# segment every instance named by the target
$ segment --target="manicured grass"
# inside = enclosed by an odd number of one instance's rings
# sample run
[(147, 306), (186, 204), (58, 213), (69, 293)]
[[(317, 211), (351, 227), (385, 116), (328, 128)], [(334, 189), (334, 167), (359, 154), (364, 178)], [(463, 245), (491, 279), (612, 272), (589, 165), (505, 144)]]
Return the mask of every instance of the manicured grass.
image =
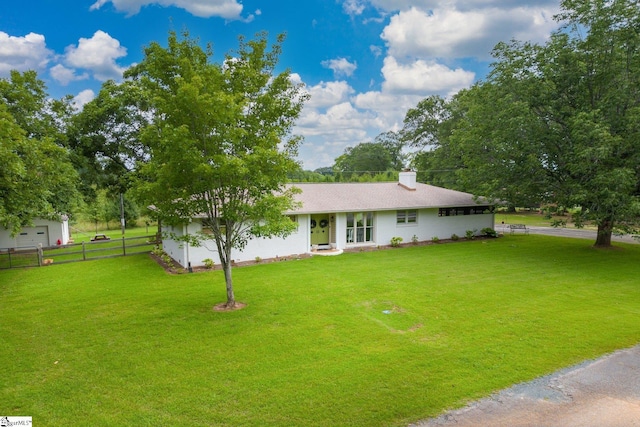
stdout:
[[(96, 234), (104, 234), (108, 236), (112, 239), (120, 239), (123, 237), (121, 229), (112, 228), (108, 229), (103, 227), (98, 229), (97, 233), (96, 233), (94, 228), (87, 228), (86, 225), (83, 227), (72, 227), (71, 235), (75, 243), (85, 242), (89, 242)], [(153, 225), (148, 227), (142, 227), (126, 228), (124, 237), (127, 238), (154, 235), (157, 233), (157, 226)]]
[[(571, 215), (554, 215), (550, 218), (536, 210), (518, 210), (515, 212), (497, 211), (495, 215), (495, 229), (498, 231), (502, 231), (501, 226), (504, 224), (523, 224), (531, 226), (551, 227), (553, 221), (564, 221), (567, 228), (575, 228), (575, 225), (572, 221)], [(587, 221), (582, 228), (596, 230), (597, 226)]]
[(146, 255), (0, 272), (0, 361), (3, 385), (0, 389), (0, 414), (30, 415), (38, 426), (70, 425), (363, 426), (400, 426), (423, 419), (510, 385), (640, 342), (640, 285), (640, 245), (619, 245), (613, 250), (595, 250), (588, 241), (533, 235), (516, 235), (495, 239), (403, 248), (257, 265), (234, 270), (237, 298), (249, 305), (237, 312), (213, 312), (212, 305), (224, 301), (224, 280), (220, 271), (169, 276)]

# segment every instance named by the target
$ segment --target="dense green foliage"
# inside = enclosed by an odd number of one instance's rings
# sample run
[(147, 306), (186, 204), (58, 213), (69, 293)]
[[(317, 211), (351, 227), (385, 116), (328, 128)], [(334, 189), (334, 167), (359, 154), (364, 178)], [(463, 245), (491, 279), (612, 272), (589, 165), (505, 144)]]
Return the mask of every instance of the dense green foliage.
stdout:
[(387, 132), (379, 135), (373, 142), (364, 142), (352, 147), (347, 147), (342, 155), (335, 159), (335, 163), (333, 167), (334, 172), (340, 176), (340, 180), (349, 180), (355, 177), (359, 177), (365, 174), (372, 176), (390, 171), (397, 172), (402, 169), (406, 160), (402, 150), (404, 144), (400, 139), (399, 135), (393, 132)]
[(224, 298), (224, 289), (210, 284), (225, 282), (221, 271), (170, 276), (146, 256), (141, 256), (0, 272), (0, 331), (3, 386), (0, 390), (0, 413), (30, 414), (42, 426), (82, 424), (95, 426), (118, 425), (319, 426), (404, 426), (510, 385), (640, 342), (637, 314), (640, 303), (638, 245), (617, 245), (617, 250), (595, 250), (585, 240), (519, 235), (494, 239), (430, 245), (258, 265), (235, 270), (238, 296), (249, 305), (238, 312), (214, 312), (209, 301)]
[(496, 60), (486, 81), (459, 93), (449, 102), (436, 97), (425, 100), (407, 114), (404, 133), (406, 140), (433, 148), (433, 152), (418, 156), (419, 165), (428, 171), (439, 172), (426, 175), (428, 180), (448, 182), (456, 188), (506, 201), (513, 206), (529, 206), (545, 202), (578, 209), (578, 221), (593, 220), (599, 229), (596, 245), (609, 246), (613, 230), (628, 232), (635, 229), (640, 211), (640, 149), (637, 142), (640, 131), (640, 15), (635, 1), (580, 0), (562, 2), (562, 12), (557, 18), (566, 25), (553, 34), (547, 44), (539, 45), (516, 41), (498, 44), (493, 52)]
[(119, 84), (113, 81), (107, 81), (103, 85), (97, 97), (88, 103), (72, 118), (68, 133), (69, 145), (75, 154), (74, 161), (82, 179), (82, 191), (89, 203), (94, 201), (100, 189), (108, 189), (111, 194), (116, 196), (127, 191), (132, 185), (130, 175), (137, 162), (145, 159), (148, 154), (140, 139), (140, 132), (149, 121), (148, 104), (145, 99), (145, 93), (129, 81)]
[(68, 150), (64, 146), (64, 125), (65, 101), (49, 101), (43, 82), (38, 80), (34, 72), (11, 72), (11, 79), (0, 79), (0, 157), (2, 164), (0, 171), (0, 225), (15, 234), (24, 226), (31, 224), (32, 220), (39, 217), (54, 218), (71, 213), (81, 200), (77, 191), (78, 175), (71, 163)]
[(282, 213), (293, 208), (293, 189), (285, 188), (288, 173), (298, 167), (295, 158), (300, 139), (289, 134), (306, 98), (300, 87), (292, 82), (289, 71), (275, 73), (284, 37), (280, 36), (269, 50), (266, 34), (258, 35), (255, 40), (247, 41), (241, 38), (238, 51), (227, 55), (223, 64), (210, 62), (212, 53), (204, 50), (186, 34), (182, 40), (170, 32), (167, 48), (153, 43), (145, 49), (145, 59), (126, 73), (130, 83), (138, 87), (149, 101), (151, 123), (143, 129), (141, 138), (150, 156), (139, 168), (139, 188), (142, 199), (155, 206), (158, 215), (163, 221), (174, 224), (187, 222), (194, 217), (204, 215), (213, 234), (192, 234), (185, 236), (193, 245), (213, 238), (225, 272), (228, 306), (235, 305), (231, 272), (231, 252), (233, 248), (242, 249), (252, 237), (283, 236), (293, 231), (296, 225)]

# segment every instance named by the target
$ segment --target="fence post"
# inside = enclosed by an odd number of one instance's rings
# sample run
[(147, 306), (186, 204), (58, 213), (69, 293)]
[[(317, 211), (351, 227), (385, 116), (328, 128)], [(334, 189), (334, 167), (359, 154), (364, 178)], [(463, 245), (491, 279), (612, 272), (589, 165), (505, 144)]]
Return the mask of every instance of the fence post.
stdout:
[(83, 240), (82, 245), (83, 262), (84, 261), (86, 261), (86, 252), (85, 243)]
[(43, 264), (43, 249), (42, 244), (39, 244), (37, 248), (38, 265), (40, 268)]
[(9, 268), (13, 268), (12, 267), (11, 252), (12, 254), (11, 248), (8, 248), (7, 251), (8, 251), (9, 267)]
[(123, 256), (126, 256), (126, 252), (125, 237), (122, 237), (122, 244), (123, 252)]

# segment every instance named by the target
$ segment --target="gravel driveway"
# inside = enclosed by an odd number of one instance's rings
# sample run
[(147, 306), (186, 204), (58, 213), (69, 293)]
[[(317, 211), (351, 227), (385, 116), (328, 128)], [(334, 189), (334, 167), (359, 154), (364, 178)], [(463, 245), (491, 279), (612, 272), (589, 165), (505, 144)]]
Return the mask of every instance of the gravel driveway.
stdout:
[(471, 403), (467, 407), (446, 413), (439, 417), (414, 424), (413, 427), (443, 427), (447, 426), (464, 427), (478, 426), (495, 427), (585, 427), (589, 426), (608, 427), (640, 427), (640, 345), (629, 349), (621, 350), (593, 361), (589, 361), (527, 383), (517, 385), (484, 399)]

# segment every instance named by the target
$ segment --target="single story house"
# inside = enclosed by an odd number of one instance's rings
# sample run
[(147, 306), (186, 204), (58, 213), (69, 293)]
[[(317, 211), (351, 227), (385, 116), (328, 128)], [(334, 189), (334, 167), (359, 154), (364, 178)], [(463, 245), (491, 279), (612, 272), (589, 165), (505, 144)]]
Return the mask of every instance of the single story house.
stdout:
[(17, 235), (12, 237), (10, 230), (0, 227), (0, 250), (13, 249), (17, 250), (32, 249), (39, 246), (46, 247), (50, 247), (67, 244), (70, 239), (70, 233), (67, 215), (61, 215), (58, 220), (52, 220), (37, 218), (33, 220), (33, 226), (27, 227), (23, 227)]
[[(242, 250), (233, 250), (232, 259), (237, 262), (283, 257), (312, 253), (320, 253), (326, 248), (335, 253), (342, 250), (363, 247), (389, 245), (393, 237), (400, 237), (404, 243), (415, 241), (430, 241), (434, 238), (449, 239), (454, 234), (464, 237), (469, 229), (476, 233), (485, 228), (494, 228), (493, 204), (469, 194), (416, 182), (416, 172), (400, 172), (399, 182), (367, 183), (301, 183), (291, 184), (303, 191), (295, 197), (301, 204), (301, 208), (285, 214), (298, 224), (297, 230), (286, 238), (255, 238)], [(203, 259), (212, 259), (218, 266), (220, 262), (214, 241), (209, 244), (197, 247), (170, 239), (163, 239), (163, 250), (185, 268), (189, 266), (195, 267), (204, 265)], [(179, 226), (169, 226), (162, 230), (179, 236), (203, 231), (203, 218), (193, 218), (190, 223)]]

